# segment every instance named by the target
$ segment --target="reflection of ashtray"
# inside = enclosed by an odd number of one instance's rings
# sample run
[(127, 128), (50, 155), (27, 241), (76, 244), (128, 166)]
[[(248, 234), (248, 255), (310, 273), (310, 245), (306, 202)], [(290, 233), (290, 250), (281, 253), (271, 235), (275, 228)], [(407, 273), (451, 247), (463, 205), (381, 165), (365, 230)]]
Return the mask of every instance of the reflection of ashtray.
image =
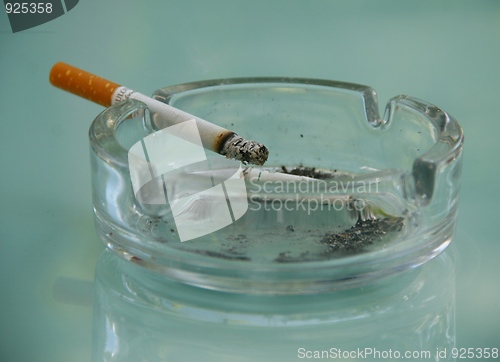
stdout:
[[(212, 233), (181, 243), (176, 222), (168, 205), (139, 203), (132, 189), (127, 152), (133, 145), (157, 131), (154, 115), (150, 117), (147, 107), (138, 101), (128, 100), (108, 108), (95, 119), (90, 131), (94, 208), (98, 233), (109, 248), (125, 258), (183, 283), (214, 289), (248, 293), (313, 293), (361, 283), (421, 264), (438, 254), (451, 242), (455, 228), (460, 177), (463, 134), (460, 125), (449, 115), (431, 104), (405, 96), (395, 97), (388, 103), (384, 117), (380, 119), (375, 93), (371, 88), (353, 84), (309, 79), (251, 78), (247, 79), (225, 79), (187, 84), (160, 89), (153, 95), (157, 99), (265, 144), (270, 152), (266, 165), (244, 170), (248, 208), (243, 216), (235, 217), (231, 209), (233, 197), (226, 186), (226, 204), (208, 194), (188, 206), (205, 222), (210, 222), (212, 206), (227, 208), (233, 219), (231, 224)], [(196, 174), (183, 168), (162, 187), (167, 194), (180, 186), (209, 178), (214, 186), (222, 184), (224, 171), (214, 167), (211, 174)], [(207, 152), (207, 159), (215, 166), (218, 155)]]

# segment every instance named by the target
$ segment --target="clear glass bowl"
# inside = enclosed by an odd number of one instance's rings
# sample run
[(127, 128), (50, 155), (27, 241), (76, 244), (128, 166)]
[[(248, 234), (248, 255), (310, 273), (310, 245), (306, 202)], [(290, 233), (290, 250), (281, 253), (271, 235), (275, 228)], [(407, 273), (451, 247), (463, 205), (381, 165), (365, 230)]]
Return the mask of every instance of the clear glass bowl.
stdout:
[[(450, 115), (429, 103), (406, 96), (399, 96), (389, 100), (383, 119), (379, 115), (375, 92), (367, 86), (323, 80), (280, 78), (244, 78), (198, 82), (163, 88), (154, 93), (154, 98), (236, 132), (243, 137), (263, 143), (270, 149), (270, 156), (264, 167), (255, 170), (301, 175), (318, 178), (319, 182), (247, 181), (246, 186), (249, 208), (243, 216), (225, 228), (195, 239), (181, 242), (169, 205), (148, 205), (137, 200), (133, 192), (127, 153), (134, 144), (159, 130), (160, 122), (150, 115), (146, 106), (138, 101), (128, 100), (107, 109), (96, 118), (90, 129), (93, 199), (97, 232), (109, 249), (124, 258), (153, 271), (171, 281), (212, 290), (249, 294), (315, 294), (366, 284), (374, 280), (420, 265), (442, 252), (452, 240), (457, 216), (463, 134), (461, 127)], [(187, 172), (165, 185), (166, 192), (185, 181), (198, 179)], [(207, 158), (213, 160), (220, 156), (207, 151)]]

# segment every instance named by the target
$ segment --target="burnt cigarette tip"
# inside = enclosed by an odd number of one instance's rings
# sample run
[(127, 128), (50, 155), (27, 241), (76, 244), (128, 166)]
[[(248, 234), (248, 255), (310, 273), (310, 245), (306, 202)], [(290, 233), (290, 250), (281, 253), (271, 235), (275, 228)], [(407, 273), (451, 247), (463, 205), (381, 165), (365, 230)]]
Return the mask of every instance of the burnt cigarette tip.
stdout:
[(250, 141), (243, 138), (235, 134), (226, 141), (222, 150), (220, 153), (228, 158), (236, 159), (244, 164), (250, 163), (248, 164), (263, 165), (267, 160), (269, 155), (269, 151), (267, 147), (260, 143), (254, 141)]

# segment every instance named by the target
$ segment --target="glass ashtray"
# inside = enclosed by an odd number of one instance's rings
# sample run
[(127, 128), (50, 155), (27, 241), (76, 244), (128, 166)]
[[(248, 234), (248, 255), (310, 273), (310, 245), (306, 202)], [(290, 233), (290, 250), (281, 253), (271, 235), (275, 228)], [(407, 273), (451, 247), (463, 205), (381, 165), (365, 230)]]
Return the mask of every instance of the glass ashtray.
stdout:
[[(285, 78), (238, 78), (197, 82), (158, 89), (153, 98), (233, 131), (246, 138), (265, 144), (271, 152), (264, 166), (241, 165), (241, 173), (234, 173), (218, 163), (222, 156), (210, 151), (204, 151), (209, 171), (200, 173), (183, 164), (176, 165), (174, 173), (157, 177), (164, 202), (150, 203), (140, 199), (134, 191), (134, 172), (130, 166), (130, 151), (164, 127), (142, 102), (127, 100), (106, 109), (94, 121), (90, 129), (93, 200), (97, 232), (108, 248), (123, 258), (177, 282), (208, 289), (249, 294), (302, 294), (321, 293), (359, 285), (420, 265), (442, 252), (453, 238), (457, 215), (463, 141), (463, 131), (455, 119), (432, 104), (407, 96), (397, 96), (388, 102), (384, 116), (380, 118), (375, 91), (367, 86), (324, 80)], [(227, 214), (231, 219), (225, 226), (186, 240), (168, 196), (186, 185), (209, 185), (211, 190), (223, 190), (222, 198), (208, 191), (187, 205), (188, 230), (202, 230)], [(170, 147), (169, 157), (181, 155), (182, 148)], [(234, 188), (230, 180), (239, 182), (240, 188)]]

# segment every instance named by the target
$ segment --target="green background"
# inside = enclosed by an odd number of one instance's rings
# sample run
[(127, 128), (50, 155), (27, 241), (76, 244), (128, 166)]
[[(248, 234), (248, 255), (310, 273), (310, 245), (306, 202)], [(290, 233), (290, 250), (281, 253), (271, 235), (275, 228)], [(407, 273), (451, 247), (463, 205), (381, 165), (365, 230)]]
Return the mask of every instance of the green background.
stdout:
[(456, 266), (456, 325), (457, 347), (500, 347), (500, 262), (500, 249), (495, 210), (499, 200), (499, 158), (500, 10), (500, 1), (320, 1), (153, 1), (83, 0), (70, 12), (50, 22), (13, 35), (4, 9), (0, 11), (0, 331), (0, 361), (90, 361), (92, 314), (91, 307), (58, 302), (53, 295), (54, 282), (62, 277), (92, 282), (96, 259), (103, 247), (94, 232), (92, 213), (87, 131), (91, 121), (103, 108), (51, 87), (47, 74), (54, 63), (61, 60), (122, 83), (147, 94), (160, 87), (186, 82), (213, 78), (255, 76), (288, 76), (332, 79), (370, 85), (377, 90), (382, 110), (389, 98), (401, 94), (407, 94), (430, 102), (451, 113), (463, 126), (466, 137), (459, 221), (454, 246), (458, 255)]

